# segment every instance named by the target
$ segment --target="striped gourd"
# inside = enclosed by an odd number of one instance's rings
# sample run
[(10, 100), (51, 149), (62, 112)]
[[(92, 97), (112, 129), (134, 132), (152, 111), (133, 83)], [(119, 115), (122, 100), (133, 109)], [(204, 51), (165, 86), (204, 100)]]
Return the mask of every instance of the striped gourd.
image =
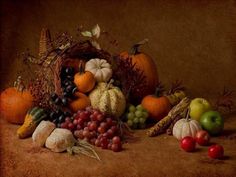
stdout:
[(46, 111), (45, 113), (44, 109), (37, 107), (33, 107), (35, 108), (30, 109), (27, 113), (24, 120), (24, 124), (17, 130), (17, 136), (20, 138), (26, 138), (32, 135), (37, 126), (40, 122), (42, 120), (46, 118), (47, 116)]
[(122, 115), (125, 110), (126, 102), (125, 97), (122, 92), (119, 88), (114, 86), (110, 83), (108, 83), (100, 82), (92, 92), (90, 93), (89, 98), (90, 98), (92, 107), (100, 110), (101, 111), (114, 116), (118, 117)]

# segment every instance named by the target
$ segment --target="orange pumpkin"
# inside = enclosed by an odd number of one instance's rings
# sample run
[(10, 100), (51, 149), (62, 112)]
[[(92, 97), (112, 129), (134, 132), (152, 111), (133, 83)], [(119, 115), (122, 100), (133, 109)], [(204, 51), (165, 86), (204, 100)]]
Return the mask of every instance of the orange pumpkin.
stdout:
[(73, 101), (71, 102), (69, 106), (71, 110), (71, 111), (76, 112), (79, 110), (84, 109), (88, 106), (90, 106), (90, 100), (85, 94), (78, 92), (76, 92), (75, 95), (77, 98)]
[(33, 106), (33, 97), (29, 91), (25, 90), (22, 91), (15, 87), (11, 87), (9, 88), (8, 88), (1, 93), (0, 106), (1, 113), (2, 115), (8, 122), (18, 124), (23, 124), (24, 122), (25, 115), (26, 115), (28, 110)]
[(149, 117), (153, 119), (158, 121), (165, 117), (167, 115), (171, 108), (171, 104), (168, 98), (164, 96), (160, 97), (158, 96), (158, 92), (156, 92), (156, 95), (148, 95), (144, 97), (141, 103), (142, 106), (148, 111), (149, 115)]
[(84, 67), (80, 63), (79, 72), (75, 74), (74, 78), (74, 82), (77, 87), (78, 91), (84, 93), (86, 93), (90, 91), (94, 88), (96, 81), (94, 76), (91, 72), (87, 71), (84, 71)]
[(126, 60), (130, 58), (131, 58), (132, 62), (132, 64), (135, 64), (135, 68), (136, 68), (143, 72), (144, 75), (146, 80), (145, 79), (146, 85), (146, 90), (142, 93), (131, 93), (137, 97), (140, 97), (141, 99), (145, 96), (151, 94), (152, 94), (155, 92), (155, 88), (158, 82), (158, 77), (157, 68), (155, 63), (151, 57), (144, 53), (138, 51), (139, 47), (139, 46), (145, 43), (147, 41), (142, 41), (139, 43), (134, 45), (130, 53), (126, 51), (121, 53), (120, 55), (122, 59)]

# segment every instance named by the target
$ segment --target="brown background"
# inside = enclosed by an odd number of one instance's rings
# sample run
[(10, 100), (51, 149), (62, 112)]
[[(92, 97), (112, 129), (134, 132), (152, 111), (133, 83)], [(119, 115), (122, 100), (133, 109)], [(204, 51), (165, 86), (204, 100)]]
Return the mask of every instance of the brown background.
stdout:
[(145, 38), (149, 38), (150, 43), (141, 49), (152, 56), (156, 61), (161, 81), (167, 84), (176, 79), (182, 79), (188, 88), (191, 96), (214, 96), (225, 86), (232, 89), (236, 89), (236, 36), (236, 2), (232, 0), (226, 1), (176, 1), (172, 0), (166, 1), (158, 1), (132, 0), (128, 1), (104, 0), (99, 1), (91, 0), (54, 0), (42, 1), (38, 0), (32, 1), (23, 0), (19, 1), (15, 0), (1, 0), (1, 48), (0, 52), (1, 60), (1, 89), (14, 82), (13, 81), (17, 75), (17, 69), (21, 68), (20, 61), (17, 59), (17, 55), (29, 48), (37, 57), (39, 35), (42, 27), (47, 27), (50, 29), (53, 37), (57, 32), (67, 31), (76, 36), (78, 26), (82, 25), (87, 29), (98, 23), (102, 29), (110, 32), (111, 36), (119, 41), (119, 46), (111, 51), (116, 52), (129, 49), (132, 44)]
[[(46, 1), (6, 0), (1, 0), (0, 52), (1, 62), (1, 90), (12, 83), (17, 75), (17, 70), (22, 69), (22, 64), (16, 56), (28, 48), (37, 56), (39, 35), (41, 27), (49, 27), (53, 36), (58, 32), (67, 31), (76, 36), (76, 28), (81, 25), (89, 29), (97, 23), (105, 30), (110, 32), (111, 36), (119, 41), (119, 46), (110, 50), (116, 52), (128, 49), (132, 44), (144, 38), (149, 38), (150, 43), (141, 49), (152, 56), (156, 61), (161, 81), (167, 84), (176, 79), (182, 79), (187, 86), (191, 96), (199, 96), (215, 98), (216, 94), (222, 89), (224, 85), (231, 89), (236, 89), (236, 2), (231, 0), (207, 1), (189, 0), (183, 1), (167, 0), (160, 1), (134, 0), (130, 1), (80, 0), (50, 0)], [(193, 153), (183, 152), (179, 147), (179, 143), (174, 137), (164, 134), (158, 137), (150, 138), (145, 135), (145, 130), (140, 130), (135, 132), (136, 141), (130, 141), (123, 146), (124, 150), (118, 153), (95, 148), (102, 160), (102, 163), (83, 156), (76, 156), (72, 157), (65, 153), (53, 153), (44, 148), (40, 149), (33, 147), (31, 139), (20, 140), (16, 137), (15, 132), (19, 126), (10, 124), (0, 118), (0, 142), (0, 176), (23, 177), (39, 177), (52, 176), (63, 177), (72, 176), (123, 177), (139, 177), (143, 176), (148, 177), (159, 176), (163, 177), (184, 176), (188, 177), (211, 176), (231, 177), (236, 175), (236, 128), (236, 117), (233, 113), (225, 119), (225, 130), (221, 136), (212, 138), (211, 142), (218, 143), (224, 146), (225, 152), (224, 160), (212, 160), (207, 157), (207, 147), (197, 147), (197, 151)]]

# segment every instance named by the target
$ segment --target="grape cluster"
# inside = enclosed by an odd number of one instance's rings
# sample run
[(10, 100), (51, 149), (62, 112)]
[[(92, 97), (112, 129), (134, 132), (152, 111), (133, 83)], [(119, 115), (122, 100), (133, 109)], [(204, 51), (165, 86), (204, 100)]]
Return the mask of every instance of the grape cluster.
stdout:
[(134, 105), (130, 105), (128, 111), (127, 115), (126, 113), (127, 122), (128, 126), (134, 129), (136, 129), (141, 128), (141, 129), (146, 127), (146, 122), (145, 124), (147, 117), (148, 119), (148, 112), (140, 105), (139, 105), (135, 107)]
[(77, 88), (73, 81), (74, 81), (74, 78), (75, 72), (73, 67), (63, 67), (61, 71), (61, 76), (60, 74), (61, 79), (61, 83), (63, 91), (63, 96), (66, 98), (73, 98), (73, 94), (77, 91)]
[(109, 149), (114, 151), (115, 152), (121, 151), (122, 147), (121, 139), (119, 135), (118, 122), (111, 117), (105, 115), (105, 114), (98, 110), (94, 109), (90, 107), (88, 107), (84, 110), (80, 110), (71, 117), (66, 117), (64, 122), (60, 124), (61, 128), (65, 128), (71, 130), (74, 134), (75, 137), (79, 139), (84, 139), (88, 142), (98, 147), (100, 147), (104, 149)]
[(55, 93), (52, 94), (51, 97), (52, 102), (56, 105), (61, 106), (67, 106), (70, 98), (71, 99), (72, 99), (74, 94), (77, 90), (77, 88), (73, 81), (74, 79), (74, 73), (75, 75), (74, 68), (72, 67), (63, 67), (61, 71), (60, 77), (61, 79), (61, 84), (63, 92), (62, 97), (60, 97)]
[(53, 122), (56, 126), (56, 127), (60, 128), (61, 127), (61, 123), (65, 121), (66, 117), (70, 117), (71, 115), (71, 113), (66, 111), (63, 111), (59, 109), (58, 109), (55, 111), (50, 112), (49, 116), (49, 120)]

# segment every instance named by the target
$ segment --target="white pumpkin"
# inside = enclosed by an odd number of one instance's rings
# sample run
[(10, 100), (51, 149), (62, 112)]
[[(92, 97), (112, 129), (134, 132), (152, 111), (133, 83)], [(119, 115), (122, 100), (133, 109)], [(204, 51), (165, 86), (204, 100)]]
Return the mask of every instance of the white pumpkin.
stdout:
[(108, 114), (113, 115), (117, 117), (121, 116), (124, 113), (126, 105), (126, 101), (125, 97), (122, 92), (119, 88), (114, 86), (110, 83), (108, 83), (100, 82), (96, 87), (89, 95), (90, 101), (91, 99), (91, 104), (93, 108), (96, 108), (103, 112), (105, 112)]
[(87, 62), (86, 63), (85, 67), (85, 71), (89, 71), (94, 74), (94, 76), (97, 82), (106, 82), (110, 79), (112, 75), (112, 71), (111, 66), (105, 59), (101, 59), (95, 58), (96, 59), (92, 59)]
[(198, 121), (184, 118), (176, 122), (173, 128), (173, 136), (177, 138), (179, 140), (180, 140), (185, 137), (188, 136), (195, 137), (195, 136), (197, 132), (198, 131), (202, 129)]

